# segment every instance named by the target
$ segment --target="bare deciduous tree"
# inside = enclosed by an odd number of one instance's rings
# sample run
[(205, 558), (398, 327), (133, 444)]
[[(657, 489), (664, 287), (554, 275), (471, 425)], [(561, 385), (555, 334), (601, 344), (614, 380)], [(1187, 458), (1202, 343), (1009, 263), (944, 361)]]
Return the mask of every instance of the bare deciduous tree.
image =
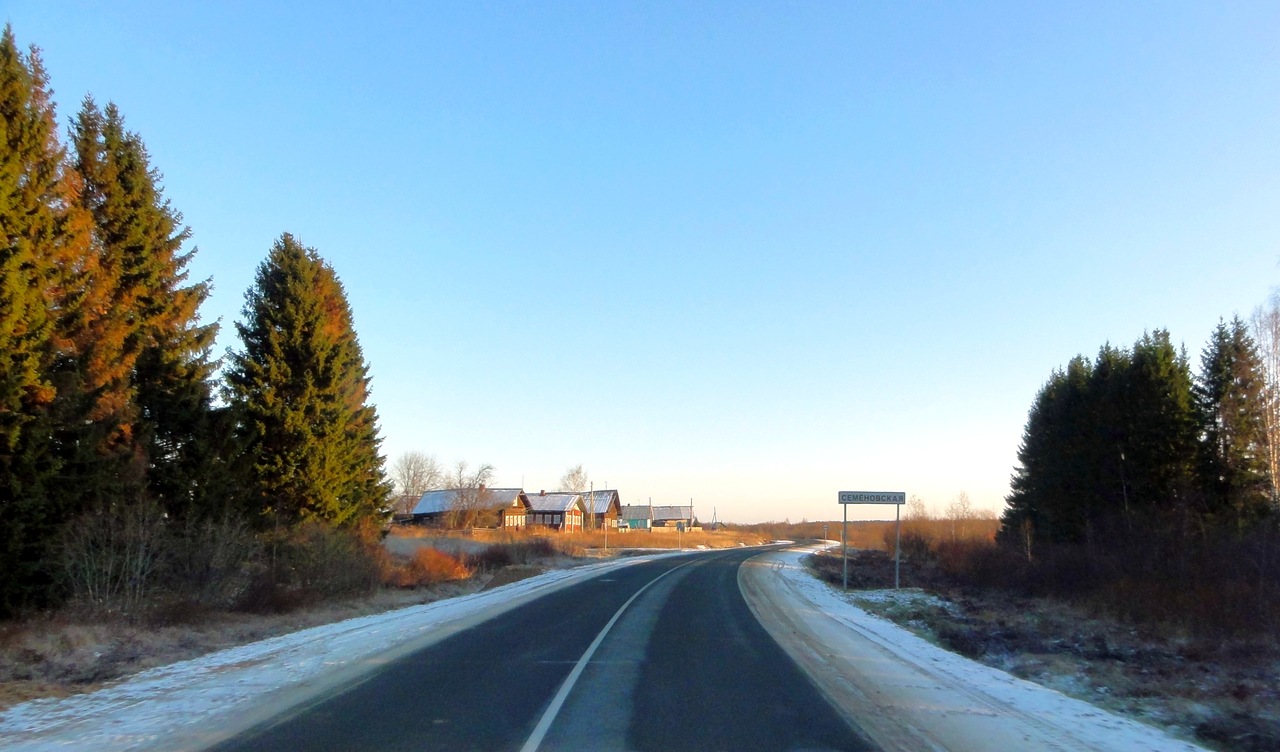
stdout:
[(441, 488), (444, 480), (444, 471), (435, 456), (418, 451), (410, 451), (400, 455), (393, 464), (391, 469), (392, 479), (395, 484), (397, 493), (401, 495), (420, 496), (427, 491)]
[(488, 495), (485, 487), (491, 482), (495, 467), (488, 463), (482, 464), (473, 472), (468, 472), (469, 464), (463, 459), (456, 463), (453, 472), (447, 480), (455, 491), (454, 499), (445, 520), (450, 527), (460, 528), (473, 527), (487, 506)]
[(571, 491), (577, 493), (581, 493), (587, 490), (589, 482), (589, 477), (582, 464), (579, 464), (568, 469), (560, 480), (560, 484), (561, 490)]
[(1256, 308), (1251, 319), (1252, 332), (1257, 345), (1266, 384), (1265, 388), (1263, 417), (1266, 440), (1266, 458), (1270, 476), (1270, 490), (1273, 505), (1280, 504), (1280, 436), (1280, 293), (1275, 293), (1265, 305)]
[(933, 518), (924, 500), (917, 495), (912, 494), (908, 500), (903, 518), (904, 521), (926, 521)]
[(971, 501), (966, 491), (961, 491), (946, 508), (946, 518), (950, 524), (952, 541), (964, 538), (968, 521), (974, 518), (974, 512)]

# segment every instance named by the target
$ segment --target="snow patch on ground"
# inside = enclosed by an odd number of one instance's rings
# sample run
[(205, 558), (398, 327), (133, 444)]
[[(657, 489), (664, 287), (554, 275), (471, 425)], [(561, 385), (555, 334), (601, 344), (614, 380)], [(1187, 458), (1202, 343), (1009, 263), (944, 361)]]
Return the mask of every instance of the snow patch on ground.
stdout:
[(938, 608), (953, 610), (954, 605), (934, 594), (913, 588), (903, 588), (899, 590), (862, 590), (851, 594), (851, 598), (855, 603), (880, 604), (890, 604), (904, 606)]

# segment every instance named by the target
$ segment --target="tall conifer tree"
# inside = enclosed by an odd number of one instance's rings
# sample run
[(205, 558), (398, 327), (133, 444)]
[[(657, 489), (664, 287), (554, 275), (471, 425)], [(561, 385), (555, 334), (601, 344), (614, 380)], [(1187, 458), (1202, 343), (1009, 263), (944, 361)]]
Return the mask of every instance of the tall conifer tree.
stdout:
[(37, 50), (23, 55), (9, 26), (0, 38), (0, 215), (0, 516), (4, 521), (0, 535), (0, 613), (45, 600), (51, 587), (49, 563), (52, 537), (69, 510), (50, 488), (59, 470), (53, 445), (59, 396), (59, 370), (83, 339), (85, 315), (93, 308), (87, 280), (92, 273), (93, 256), (89, 253), (89, 218), (78, 206), (79, 177), (66, 166), (46, 75)]
[(232, 354), (227, 380), (230, 398), (245, 433), (246, 456), (249, 466), (249, 505), (267, 521), (286, 523), (310, 519), (344, 524), (379, 515), (390, 489), (383, 475), (375, 409), (367, 403), (369, 378), (344, 291), (330, 265), (287, 233), (275, 243), (246, 296), (244, 323), (236, 323), (244, 350)]
[(1163, 511), (1182, 506), (1189, 501), (1194, 477), (1194, 464), (1197, 450), (1196, 417), (1192, 375), (1187, 355), (1174, 347), (1166, 329), (1144, 335), (1133, 347), (1131, 368), (1127, 377), (1128, 384), (1125, 454), (1121, 468), (1127, 496), (1135, 511), (1150, 510)]
[(1157, 515), (1188, 500), (1193, 483), (1193, 465), (1197, 450), (1191, 376), (1186, 356), (1175, 351), (1165, 330), (1144, 335), (1130, 350), (1104, 346), (1092, 363), (1081, 356), (1073, 359), (1064, 371), (1056, 372), (1038, 395), (1029, 414), (1000, 539), (1026, 546), (1028, 537), (1039, 541), (1094, 544), (1121, 528), (1127, 531), (1136, 518)]
[(200, 325), (198, 309), (210, 292), (207, 282), (186, 285), (186, 268), (194, 251), (183, 251), (190, 233), (163, 194), (159, 177), (139, 136), (127, 130), (114, 103), (102, 111), (87, 97), (72, 127), (77, 168), (84, 180), (83, 203), (94, 217), (95, 247), (103, 277), (111, 282), (103, 320), (83, 366), (95, 391), (91, 416), (98, 428), (93, 438), (97, 453), (116, 460), (100, 472), (124, 476), (138, 492), (150, 493), (175, 514), (184, 515), (209, 505), (206, 493), (212, 480), (211, 394), (209, 353), (217, 325)]
[(1008, 506), (1002, 518), (1002, 540), (1011, 543), (1019, 542), (1028, 534), (1037, 541), (1080, 542), (1085, 540), (1096, 515), (1097, 497), (1092, 479), (1097, 473), (1091, 462), (1094, 440), (1088, 398), (1094, 368), (1086, 358), (1078, 356), (1070, 361), (1065, 370), (1056, 371), (1038, 394), (1030, 411), (1018, 455), (1019, 465), (1012, 479)]
[(1196, 388), (1202, 443), (1200, 473), (1208, 513), (1220, 517), (1232, 517), (1239, 526), (1268, 510), (1270, 481), (1266, 455), (1266, 436), (1264, 412), (1266, 408), (1266, 386), (1257, 349), (1242, 320), (1236, 317), (1229, 323), (1219, 322), (1202, 356), (1202, 369)]

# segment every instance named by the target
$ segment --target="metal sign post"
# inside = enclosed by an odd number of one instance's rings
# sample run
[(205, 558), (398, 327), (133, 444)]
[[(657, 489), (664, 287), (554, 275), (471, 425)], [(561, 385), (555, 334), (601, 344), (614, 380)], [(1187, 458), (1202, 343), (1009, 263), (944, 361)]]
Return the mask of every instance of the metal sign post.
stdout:
[(843, 515), (844, 513), (842, 528), (842, 548), (843, 570), (843, 589), (847, 591), (848, 587), (847, 539), (847, 511), (848, 505), (842, 503)]
[(895, 590), (899, 588), (900, 558), (900, 515), (901, 505), (895, 505)]
[(895, 504), (895, 524), (896, 528), (895, 549), (895, 589), (899, 589), (900, 557), (900, 509), (906, 502), (906, 492), (873, 492), (843, 491), (838, 493), (838, 499), (844, 510), (844, 531), (842, 531), (843, 555), (843, 578), (844, 590), (848, 589), (847, 532), (847, 510), (849, 504)]

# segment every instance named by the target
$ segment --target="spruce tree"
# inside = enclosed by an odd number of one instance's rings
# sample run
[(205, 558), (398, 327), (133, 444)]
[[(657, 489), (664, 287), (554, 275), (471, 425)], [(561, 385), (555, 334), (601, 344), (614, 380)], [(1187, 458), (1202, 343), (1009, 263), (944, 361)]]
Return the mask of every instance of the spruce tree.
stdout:
[(1166, 330), (1159, 330), (1144, 335), (1133, 347), (1131, 368), (1128, 375), (1127, 434), (1122, 468), (1127, 496), (1135, 512), (1152, 511), (1162, 513), (1181, 507), (1189, 501), (1194, 477), (1194, 463), (1197, 450), (1196, 417), (1192, 375), (1186, 353), (1175, 349)]
[(104, 121), (92, 100), (88, 99), (72, 125), (73, 165), (82, 182), (79, 203), (93, 219), (91, 251), (93, 256), (92, 279), (95, 302), (91, 312), (78, 322), (76, 344), (71, 355), (59, 364), (58, 377), (61, 396), (58, 441), (63, 469), (57, 493), (81, 506), (115, 503), (140, 496), (143, 480), (143, 462), (135, 436), (137, 417), (133, 371), (139, 345), (141, 323), (135, 309), (144, 292), (131, 282), (118, 244), (102, 223), (102, 207), (120, 194), (116, 165), (109, 160), (103, 142)]
[(1165, 331), (1145, 335), (1130, 350), (1104, 345), (1092, 362), (1079, 355), (1062, 371), (1056, 372), (1038, 394), (1030, 412), (1003, 521), (1001, 541), (1026, 547), (1029, 540), (1091, 545), (1107, 542), (1110, 535), (1129, 533), (1136, 518), (1163, 514), (1168, 508), (1181, 508), (1191, 495), (1196, 439), (1191, 377), (1187, 357), (1174, 349)]
[(1082, 355), (1070, 360), (1065, 370), (1056, 371), (1038, 394), (1029, 414), (1018, 456), (1019, 464), (1013, 476), (1000, 536), (1003, 542), (1022, 545), (1027, 535), (1036, 541), (1063, 542), (1082, 542), (1086, 540), (1096, 517), (1097, 501), (1092, 479), (1097, 473), (1091, 462), (1094, 441), (1088, 398), (1094, 368)]
[(29, 604), (46, 601), (51, 591), (50, 562), (53, 536), (70, 510), (50, 489), (60, 469), (54, 446), (59, 399), (59, 370), (83, 338), (83, 319), (92, 306), (86, 280), (92, 272), (93, 258), (89, 251), (89, 219), (77, 205), (79, 179), (66, 165), (46, 75), (37, 50), (22, 54), (10, 26), (0, 38), (0, 193), (0, 517), (5, 521), (0, 534), (0, 613), (8, 613)]
[(1065, 379), (1061, 371), (1055, 371), (1049, 380), (1038, 392), (1030, 410), (1017, 455), (1018, 463), (1010, 482), (1011, 489), (1002, 517), (998, 540), (1002, 543), (1023, 548), (1029, 558), (1033, 549), (1033, 542), (1046, 537), (1047, 513), (1045, 500), (1046, 490), (1046, 474), (1051, 469), (1052, 451), (1051, 427), (1057, 394), (1063, 387)]
[(1219, 519), (1229, 519), (1240, 527), (1268, 510), (1270, 481), (1266, 455), (1266, 436), (1264, 414), (1266, 407), (1266, 386), (1257, 349), (1242, 320), (1236, 317), (1229, 324), (1220, 321), (1202, 355), (1201, 371), (1195, 390), (1199, 417), (1201, 444), (1199, 475), (1207, 514)]
[(103, 112), (87, 97), (72, 128), (77, 168), (84, 180), (83, 205), (93, 214), (95, 246), (103, 279), (109, 280), (110, 290), (84, 369), (95, 392), (91, 416), (97, 429), (91, 443), (100, 457), (97, 474), (127, 478), (126, 497), (146, 493), (161, 501), (172, 514), (185, 515), (208, 507), (217, 442), (212, 435), (209, 349), (216, 334), (216, 325), (200, 325), (198, 309), (210, 292), (207, 282), (184, 285), (192, 253), (182, 249), (191, 234), (163, 194), (160, 179), (139, 136), (125, 129), (123, 118), (113, 103)]
[(383, 473), (374, 408), (368, 404), (369, 379), (345, 293), (331, 266), (287, 233), (274, 244), (245, 298), (244, 323), (236, 323), (244, 350), (231, 353), (227, 381), (229, 397), (243, 431), (248, 473), (248, 504), (264, 523), (287, 524), (303, 520), (318, 520), (336, 524), (352, 523), (380, 515), (390, 490)]

